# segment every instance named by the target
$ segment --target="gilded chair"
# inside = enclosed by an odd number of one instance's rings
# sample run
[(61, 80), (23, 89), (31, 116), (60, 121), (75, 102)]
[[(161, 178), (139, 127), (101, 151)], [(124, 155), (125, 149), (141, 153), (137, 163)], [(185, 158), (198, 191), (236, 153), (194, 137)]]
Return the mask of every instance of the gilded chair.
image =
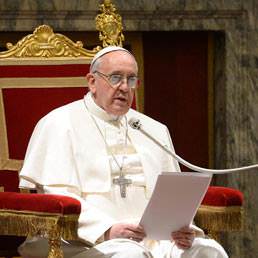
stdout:
[[(25, 236), (39, 234), (48, 237), (50, 248), (48, 257), (62, 257), (60, 246), (61, 237), (68, 239), (76, 239), (78, 219), (80, 212), (80, 202), (69, 197), (54, 195), (45, 195), (33, 193), (19, 193), (18, 184), (18, 171), (20, 170), (30, 136), (34, 127), (39, 119), (54, 108), (80, 98), (84, 95), (87, 88), (85, 76), (89, 68), (89, 64), (98, 49), (88, 50), (84, 49), (81, 42), (75, 43), (63, 35), (54, 33), (51, 27), (43, 25), (35, 29), (33, 34), (26, 36), (15, 45), (8, 44), (8, 51), (0, 53), (0, 132), (1, 136), (0, 161), (0, 184), (4, 191), (0, 195), (0, 235), (11, 236)], [(0, 248), (0, 255), (15, 255), (15, 253), (2, 249), (9, 245), (10, 237), (4, 239), (8, 243)]]

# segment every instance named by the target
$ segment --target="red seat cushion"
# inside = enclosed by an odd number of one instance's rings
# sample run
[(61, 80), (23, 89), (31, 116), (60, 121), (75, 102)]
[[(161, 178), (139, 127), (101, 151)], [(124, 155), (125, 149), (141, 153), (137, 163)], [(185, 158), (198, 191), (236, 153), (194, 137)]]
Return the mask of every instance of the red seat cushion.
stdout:
[(202, 205), (217, 206), (225, 207), (230, 206), (242, 206), (243, 202), (243, 194), (238, 190), (232, 188), (226, 187), (210, 186), (202, 202)]
[(36, 212), (55, 213), (64, 215), (75, 214), (80, 214), (81, 209), (81, 205), (79, 201), (73, 198), (65, 196), (48, 194), (17, 193), (13, 192), (0, 192), (0, 209), (21, 211)]

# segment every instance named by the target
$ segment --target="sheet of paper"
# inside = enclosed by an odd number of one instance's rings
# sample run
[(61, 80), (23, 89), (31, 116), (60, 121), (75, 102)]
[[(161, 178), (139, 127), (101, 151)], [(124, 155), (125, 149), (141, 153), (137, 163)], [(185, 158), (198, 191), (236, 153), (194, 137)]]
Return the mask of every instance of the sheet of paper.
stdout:
[(166, 240), (170, 239), (171, 232), (173, 232), (185, 226), (190, 225), (207, 190), (211, 180), (211, 176), (206, 174), (186, 172), (177, 173), (171, 172), (164, 172), (159, 175), (153, 193), (141, 219), (140, 223), (144, 228), (148, 238), (151, 239), (162, 240)]

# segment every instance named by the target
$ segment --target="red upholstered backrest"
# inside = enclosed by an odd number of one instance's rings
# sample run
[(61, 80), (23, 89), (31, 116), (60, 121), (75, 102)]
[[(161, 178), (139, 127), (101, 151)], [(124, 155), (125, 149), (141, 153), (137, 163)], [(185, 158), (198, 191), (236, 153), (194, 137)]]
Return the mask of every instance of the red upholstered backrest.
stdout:
[(7, 170), (2, 170), (0, 173), (0, 187), (1, 185), (4, 189), (3, 190), (10, 192), (19, 192), (18, 186), (19, 184), (19, 178), (18, 173), (13, 171)]
[(60, 58), (60, 60), (43, 59), (39, 60), (35, 59), (31, 60), (22, 59), (18, 60), (0, 60), (0, 133), (1, 137), (0, 142), (0, 186), (4, 186), (5, 191), (18, 191), (18, 176), (17, 172), (21, 167), (25, 154), (29, 139), (34, 128), (39, 119), (53, 109), (82, 98), (87, 91), (87, 83), (85, 77), (89, 70), (89, 59), (77, 58), (79, 59), (72, 58), (68, 59)]

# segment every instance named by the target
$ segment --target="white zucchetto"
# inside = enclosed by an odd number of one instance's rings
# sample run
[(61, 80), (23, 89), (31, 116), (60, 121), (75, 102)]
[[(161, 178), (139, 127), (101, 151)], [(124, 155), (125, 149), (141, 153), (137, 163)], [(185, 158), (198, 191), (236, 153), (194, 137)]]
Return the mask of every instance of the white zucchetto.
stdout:
[(134, 59), (134, 57), (131, 52), (126, 49), (118, 46), (109, 46), (107, 47), (106, 47), (100, 50), (94, 57), (91, 62), (91, 68), (96, 61), (98, 59), (104, 55), (111, 52), (118, 51), (124, 51), (130, 54)]

